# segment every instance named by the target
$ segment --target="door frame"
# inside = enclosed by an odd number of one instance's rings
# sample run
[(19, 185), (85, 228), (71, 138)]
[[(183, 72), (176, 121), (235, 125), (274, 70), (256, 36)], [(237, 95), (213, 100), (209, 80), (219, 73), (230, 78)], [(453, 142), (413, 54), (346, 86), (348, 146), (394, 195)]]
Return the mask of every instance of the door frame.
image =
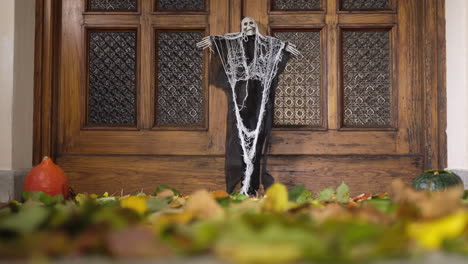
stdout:
[[(447, 136), (445, 131), (447, 126), (446, 93), (446, 41), (445, 18), (445, 1), (435, 0), (421, 0), (419, 16), (421, 27), (420, 43), (422, 47), (418, 59), (422, 69), (417, 78), (421, 80), (423, 92), (423, 114), (422, 118), (426, 129), (423, 134), (424, 164), (424, 169), (439, 168), (447, 168)], [(58, 70), (60, 66), (59, 64), (61, 7), (61, 0), (36, 0), (35, 58), (34, 93), (33, 161), (34, 165), (39, 163), (44, 156), (56, 157), (58, 119), (57, 114), (57, 98), (59, 78)], [(242, 0), (230, 0), (231, 12), (231, 30), (239, 19), (243, 9)]]

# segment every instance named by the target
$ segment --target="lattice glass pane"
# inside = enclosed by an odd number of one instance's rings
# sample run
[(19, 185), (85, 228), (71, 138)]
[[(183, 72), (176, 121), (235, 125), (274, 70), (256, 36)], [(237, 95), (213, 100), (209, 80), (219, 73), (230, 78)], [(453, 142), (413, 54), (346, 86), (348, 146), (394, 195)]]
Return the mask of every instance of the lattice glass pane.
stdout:
[(274, 36), (282, 40), (291, 42), (296, 45), (304, 57), (298, 58), (292, 57), (289, 61), (283, 73), (279, 76), (278, 85), (276, 90), (274, 122), (275, 126), (321, 126), (322, 122), (321, 101), (321, 41), (320, 32), (316, 31), (285, 31), (281, 32), (275, 32)]
[(391, 67), (390, 44), (390, 31), (349, 31), (347, 30), (343, 32), (342, 40), (343, 48), (343, 59), (344, 119), (343, 126), (358, 127), (379, 127), (391, 125), (391, 108), (390, 103), (391, 91)]
[(204, 33), (199, 31), (184, 32), (164, 31), (157, 32), (157, 102), (156, 125), (163, 125), (184, 126), (191, 125), (201, 125), (204, 119), (203, 63), (203, 54), (202, 50), (196, 48), (196, 43), (204, 37)]
[(137, 1), (139, 0), (88, 0), (88, 11), (127, 11), (133, 12), (137, 11)]
[(272, 10), (320, 10), (321, 8), (321, 0), (272, 0)]
[(135, 108), (136, 58), (136, 31), (119, 32), (103, 31), (90, 31), (88, 36), (89, 44), (89, 83), (88, 106), (88, 124), (95, 125), (131, 125), (135, 124)]
[(391, 0), (341, 0), (341, 9), (344, 10), (386, 10), (391, 9)]
[(158, 12), (159, 11), (201, 11), (205, 10), (205, 0), (156, 0), (156, 4)]

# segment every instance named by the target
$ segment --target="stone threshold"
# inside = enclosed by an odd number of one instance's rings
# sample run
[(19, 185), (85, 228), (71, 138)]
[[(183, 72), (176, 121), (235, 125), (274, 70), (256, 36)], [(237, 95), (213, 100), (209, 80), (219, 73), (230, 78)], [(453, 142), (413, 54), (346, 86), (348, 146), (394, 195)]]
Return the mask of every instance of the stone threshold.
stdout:
[(10, 200), (20, 200), (22, 192), (23, 186), (23, 182), (29, 170), (18, 170), (16, 171), (13, 170), (9, 171), (0, 171), (0, 202), (4, 203)]

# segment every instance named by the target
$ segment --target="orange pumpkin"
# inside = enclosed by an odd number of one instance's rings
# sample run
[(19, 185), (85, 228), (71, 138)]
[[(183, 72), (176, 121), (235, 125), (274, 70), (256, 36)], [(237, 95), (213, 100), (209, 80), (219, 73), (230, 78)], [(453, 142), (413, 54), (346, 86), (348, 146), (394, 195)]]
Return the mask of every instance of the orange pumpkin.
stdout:
[(24, 182), (23, 187), (23, 191), (41, 191), (51, 196), (55, 196), (61, 194), (66, 198), (68, 197), (70, 188), (68, 179), (65, 174), (63, 170), (55, 164), (48, 156), (43, 158), (42, 162), (31, 170), (28, 174)]

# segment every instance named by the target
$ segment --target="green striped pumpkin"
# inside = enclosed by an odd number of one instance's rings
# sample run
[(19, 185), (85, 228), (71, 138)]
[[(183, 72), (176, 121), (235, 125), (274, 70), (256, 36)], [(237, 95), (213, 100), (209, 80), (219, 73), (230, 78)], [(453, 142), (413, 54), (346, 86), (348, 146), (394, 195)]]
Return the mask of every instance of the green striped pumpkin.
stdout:
[(453, 172), (446, 170), (430, 170), (426, 171), (413, 181), (412, 185), (414, 189), (422, 190), (439, 191), (443, 191), (451, 187), (459, 186), (464, 187), (463, 182), (461, 178)]

